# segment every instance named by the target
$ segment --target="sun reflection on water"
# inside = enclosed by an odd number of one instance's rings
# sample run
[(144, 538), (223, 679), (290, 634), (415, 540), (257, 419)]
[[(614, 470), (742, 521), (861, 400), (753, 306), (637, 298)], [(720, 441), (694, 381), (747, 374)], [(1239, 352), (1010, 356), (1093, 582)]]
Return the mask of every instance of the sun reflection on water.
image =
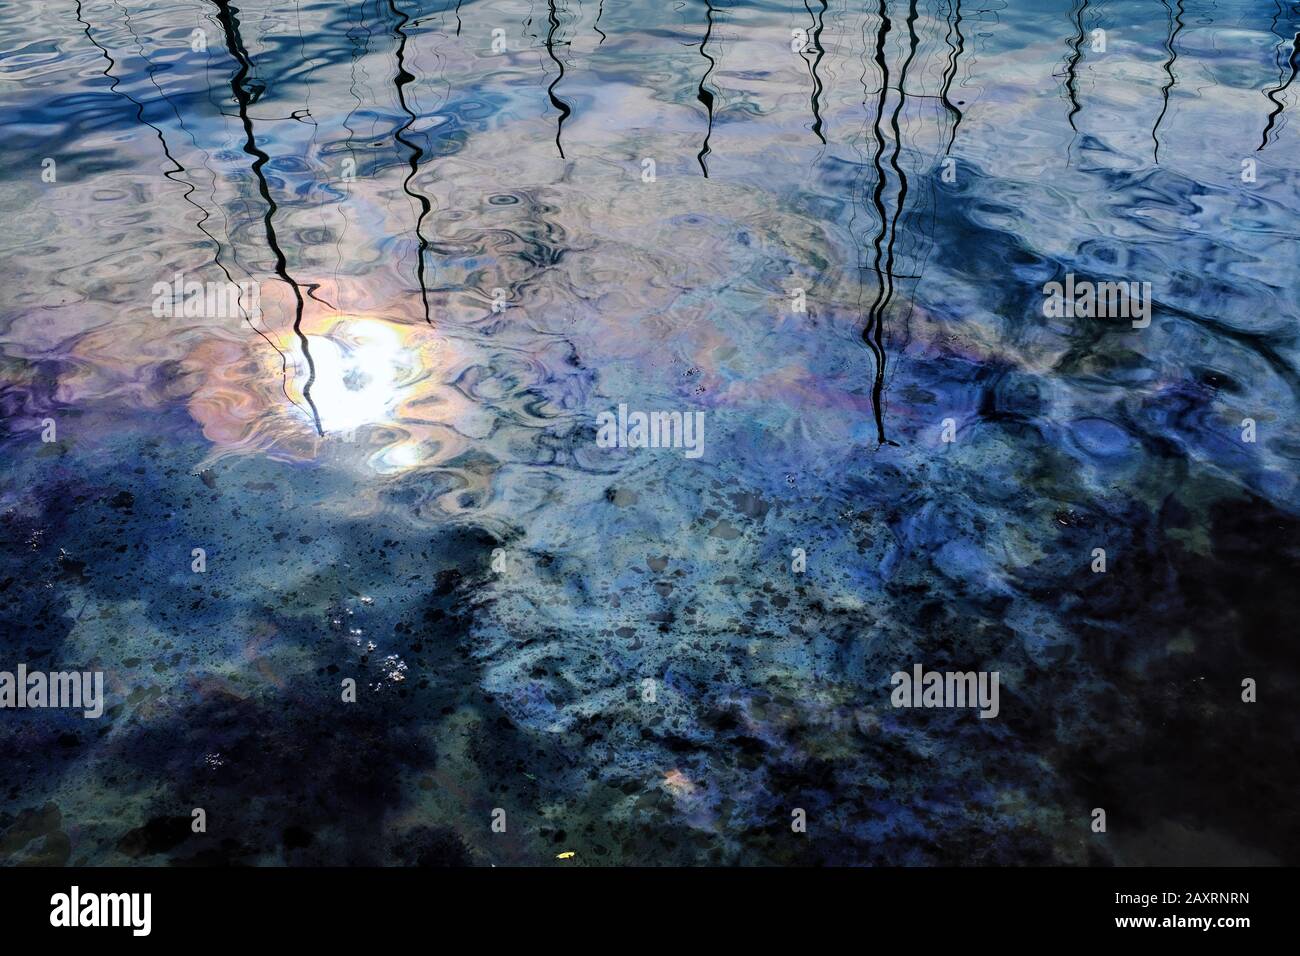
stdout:
[(406, 394), (425, 372), (418, 345), (408, 348), (398, 327), (373, 318), (340, 321), (329, 334), (314, 337), (310, 344), (317, 374), (311, 394), (326, 433), (341, 432), (348, 434), (361, 426), (391, 423)]
[(309, 391), (325, 435), (316, 435), (305, 394), (309, 368), (291, 331), (276, 343), (288, 360), (287, 375), (283, 376), (279, 356), (264, 349), (252, 352), (226, 340), (210, 340), (199, 347), (193, 358), (205, 368), (204, 381), (190, 401), (191, 412), (220, 454), (254, 450), (286, 460), (311, 460), (327, 456), (340, 461), (354, 460), (379, 474), (393, 474), (419, 467), (436, 466), (462, 451), (468, 439), (456, 426), (474, 412), (450, 383), (456, 352), (428, 326), (394, 322), (371, 315), (334, 315), (305, 327), (316, 375)]

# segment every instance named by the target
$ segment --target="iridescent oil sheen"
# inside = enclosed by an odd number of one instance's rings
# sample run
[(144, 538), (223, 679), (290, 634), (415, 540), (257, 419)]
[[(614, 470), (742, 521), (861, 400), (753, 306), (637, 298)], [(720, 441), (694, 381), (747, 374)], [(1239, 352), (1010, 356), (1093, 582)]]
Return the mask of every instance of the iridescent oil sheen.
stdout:
[[(0, 6), (0, 456), (0, 667), (102, 669), (109, 703), (100, 720), (61, 710), (0, 710), (0, 864), (1240, 864), (1300, 862), (1293, 594), (1298, 569), (1297, 396), (1300, 14), (1288, 3), (1194, 0), (679, 2), (50, 0)], [(917, 665), (1001, 674), (998, 715), (891, 707), (890, 675)], [(705, 413), (705, 453), (597, 445), (596, 419), (618, 406)], [(1044, 286), (1069, 276), (1151, 283), (1151, 321), (1045, 314)], [(217, 310), (158, 307), (176, 275), (205, 289), (251, 281), (258, 292)]]

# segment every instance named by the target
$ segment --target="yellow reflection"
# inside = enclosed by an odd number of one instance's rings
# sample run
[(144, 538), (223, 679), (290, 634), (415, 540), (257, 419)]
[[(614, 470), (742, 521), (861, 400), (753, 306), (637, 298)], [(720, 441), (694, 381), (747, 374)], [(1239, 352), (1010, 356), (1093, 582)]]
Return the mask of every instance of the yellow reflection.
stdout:
[(455, 371), (453, 350), (428, 325), (393, 322), (369, 315), (336, 315), (304, 325), (316, 373), (310, 391), (325, 437), (317, 436), (304, 391), (309, 373), (298, 339), (291, 331), (274, 337), (287, 362), (287, 383), (279, 356), (255, 336), (237, 346), (227, 340), (204, 342), (190, 357), (203, 371), (203, 383), (191, 397), (190, 411), (217, 448), (216, 455), (253, 450), (283, 459), (308, 460), (326, 454), (339, 461), (353, 460), (385, 475), (440, 464), (461, 453), (469, 443), (464, 427), (483, 429), (480, 415), (451, 384)]
[(407, 348), (397, 326), (368, 318), (338, 323), (329, 335), (312, 337), (310, 346), (317, 376), (311, 392), (324, 431), (350, 433), (360, 426), (390, 422), (396, 414), (405, 393), (423, 370), (417, 348)]

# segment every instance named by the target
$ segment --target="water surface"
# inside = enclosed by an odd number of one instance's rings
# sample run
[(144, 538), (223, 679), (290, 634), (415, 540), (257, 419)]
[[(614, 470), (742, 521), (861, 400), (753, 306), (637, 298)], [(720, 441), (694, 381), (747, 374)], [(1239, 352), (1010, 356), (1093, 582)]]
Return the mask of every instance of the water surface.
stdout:
[[(1300, 856), (1291, 606), (1297, 563), (1297, 211), (1297, 5), (1223, 0), (992, 2), (319, 2), (55, 0), (0, 5), (0, 250), (1, 667), (104, 670), (110, 707), (99, 721), (56, 710), (0, 711), (0, 861), (11, 864), (522, 864), (656, 864), (1294, 864)], [(892, 708), (890, 675), (914, 665), (1001, 674), (1001, 714)], [(705, 413), (704, 450), (601, 448), (596, 417), (618, 407)], [(1067, 277), (1151, 283), (1151, 321), (1044, 314), (1044, 285)], [(177, 281), (246, 286), (253, 296), (167, 311)]]

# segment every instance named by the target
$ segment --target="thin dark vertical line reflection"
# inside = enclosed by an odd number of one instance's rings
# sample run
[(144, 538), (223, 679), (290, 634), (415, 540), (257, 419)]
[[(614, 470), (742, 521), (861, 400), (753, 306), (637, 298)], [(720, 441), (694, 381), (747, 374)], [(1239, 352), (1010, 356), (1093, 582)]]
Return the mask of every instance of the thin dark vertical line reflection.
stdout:
[(1289, 58), (1290, 74), (1286, 81), (1267, 93), (1267, 97), (1275, 104), (1275, 108), (1271, 111), (1261, 139), (1261, 143), (1257, 151), (1264, 149), (1268, 144), (1268, 135), (1278, 118), (1284, 110), (1284, 101), (1280, 98), (1282, 93), (1286, 91), (1295, 80), (1300, 62), (1300, 32), (1296, 32), (1291, 53)]
[(550, 102), (560, 113), (557, 120), (555, 141), (560, 157), (565, 158), (561, 140), (563, 123), (571, 113), (571, 108), (553, 92), (565, 75), (564, 63), (554, 53), (554, 36), (559, 24), (554, 0), (548, 0), (548, 29), (545, 44), (548, 55), (558, 70), (558, 74), (548, 87), (547, 91)]
[(1176, 0), (1179, 11), (1176, 15), (1166, 0), (1161, 0), (1168, 14), (1169, 31), (1166, 46), (1168, 57), (1164, 65), (1168, 80), (1162, 89), (1163, 106), (1152, 130), (1154, 149), (1153, 157), (1155, 164), (1159, 164), (1160, 143), (1158, 137), (1158, 130), (1167, 112), (1169, 104), (1169, 95), (1176, 82), (1176, 77), (1173, 68), (1177, 61), (1176, 40), (1183, 27), (1182, 17), (1184, 12), (1182, 0)]
[(826, 0), (820, 0), (820, 10), (815, 15), (808, 3), (804, 0), (804, 5), (813, 24), (812, 39), (816, 55), (810, 64), (810, 72), (813, 83), (811, 95), (811, 110), (814, 116), (813, 131), (824, 145), (828, 142), (822, 132), (824, 124), (820, 109), (820, 96), (824, 88), (818, 72), (818, 67), (825, 54), (821, 39), (827, 5)]
[[(158, 68), (145, 53), (144, 44), (134, 26), (128, 9), (114, 0), (114, 4), (122, 12), (124, 24), (134, 40), (139, 55), (146, 65), (146, 74), (161, 98), (171, 109), (181, 130), (187, 134), (193, 144), (205, 157), (205, 166), (215, 182), (216, 174), (206, 163), (207, 153), (199, 147), (197, 139), (187, 128), (180, 110), (158, 82), (156, 76)], [(205, 225), (212, 214), (191, 197), (198, 187), (189, 181), (173, 180), (185, 186), (186, 190), (182, 198), (200, 212), (200, 217), (194, 225), (214, 244), (213, 261), (233, 287), (240, 287), (222, 259), (222, 243)], [(282, 371), (282, 391), (288, 401), (296, 407), (302, 408), (287, 392), (287, 356), (253, 321), (243, 302), (242, 287), (235, 299), (243, 320), (280, 356)], [(163, 174), (170, 180), (173, 174), (188, 171), (171, 152), (161, 128), (145, 120), (143, 105), (124, 92), (115, 90), (136, 105), (139, 120), (154, 130), (166, 156), (176, 168)], [(88, 24), (82, 21), (91, 42), (99, 45), (91, 36)], [(101, 46), (101, 51), (112, 64), (112, 59)], [(80, 21), (81, 5), (78, 0), (78, 18)]]
[(1067, 115), (1067, 120), (1072, 130), (1077, 133), (1078, 129), (1074, 118), (1081, 110), (1077, 90), (1077, 67), (1082, 57), (1082, 44), (1086, 34), (1083, 25), (1083, 16), (1089, 5), (1089, 0), (1081, 0), (1072, 11), (1072, 18), (1077, 31), (1071, 43), (1072, 51), (1067, 60), (1065, 88), (1071, 108)]
[(416, 78), (405, 68), (405, 51), (408, 38), (403, 28), (410, 19), (396, 7), (395, 0), (388, 0), (389, 9), (397, 19), (394, 29), (397, 39), (396, 55), (397, 71), (394, 82), (400, 107), (409, 119), (394, 132), (394, 139), (410, 150), (408, 159), (410, 170), (403, 183), (403, 191), (421, 205), (415, 227), (418, 246), (417, 277), (420, 288), (424, 319), (431, 326), (430, 310), (426, 280), (425, 259), (428, 244), (422, 233), (423, 221), (432, 208), (428, 197), (414, 190), (411, 184), (418, 172), (419, 162), (424, 156), (424, 151), (418, 144), (404, 136), (417, 119), (406, 100), (404, 88)]
[(876, 371), (872, 389), (872, 406), (877, 427), (879, 444), (885, 444), (886, 438), (881, 400), (883, 393), (886, 357), (884, 353), (882, 328), (878, 320), (877, 307), (885, 293), (885, 278), (882, 269), (885, 236), (888, 230), (889, 216), (883, 199), (887, 176), (883, 162), (885, 138), (881, 124), (884, 117), (886, 100), (889, 92), (889, 70), (885, 50), (888, 34), (892, 25), (888, 13), (886, 0), (880, 0), (878, 9), (879, 25), (876, 38), (874, 60), (880, 72), (880, 82), (873, 126), (876, 148), (873, 158), (876, 180), (871, 199), (879, 221), (879, 229), (873, 241), (874, 256), (873, 267), (877, 283), (877, 293), (862, 332), (862, 338), (872, 352), (875, 360)]
[[(948, 61), (945, 67), (941, 92), (941, 99), (945, 107), (954, 116), (945, 155), (950, 154), (963, 117), (962, 111), (952, 101), (950, 97), (952, 84), (956, 76), (959, 60), (964, 48), (965, 41), (961, 29), (962, 16), (961, 11), (961, 0), (955, 0), (955, 4), (949, 0), (949, 30), (945, 40), (949, 48)], [(956, 43), (951, 40), (955, 33)]]
[(706, 30), (699, 47), (701, 55), (708, 61), (709, 65), (701, 78), (697, 92), (697, 99), (706, 107), (708, 118), (706, 134), (697, 158), (704, 176), (708, 179), (709, 173), (705, 158), (711, 152), (709, 144), (712, 130), (714, 113), (714, 94), (705, 88), (705, 83), (717, 62), (708, 54), (706, 47), (711, 37), (714, 20), (714, 8), (710, 0), (704, 0), (706, 7)]
[(317, 407), (310, 396), (317, 373), (307, 337), (302, 329), (305, 302), (301, 288), (288, 272), (286, 256), (279, 243), (273, 220), (278, 207), (271, 194), (263, 168), (270, 160), (270, 156), (257, 146), (253, 124), (248, 109), (254, 97), (246, 83), (253, 66), (239, 33), (238, 10), (227, 0), (214, 0), (227, 48), (239, 67), (230, 81), (245, 134), (244, 152), (254, 158), (251, 168), (266, 206), (263, 222), (268, 244), (274, 254), (276, 274), (292, 289), (295, 300), (294, 332), (298, 339), (309, 375), (303, 389), (303, 397), (309, 406), (317, 434), (323, 437), (324, 433)]

